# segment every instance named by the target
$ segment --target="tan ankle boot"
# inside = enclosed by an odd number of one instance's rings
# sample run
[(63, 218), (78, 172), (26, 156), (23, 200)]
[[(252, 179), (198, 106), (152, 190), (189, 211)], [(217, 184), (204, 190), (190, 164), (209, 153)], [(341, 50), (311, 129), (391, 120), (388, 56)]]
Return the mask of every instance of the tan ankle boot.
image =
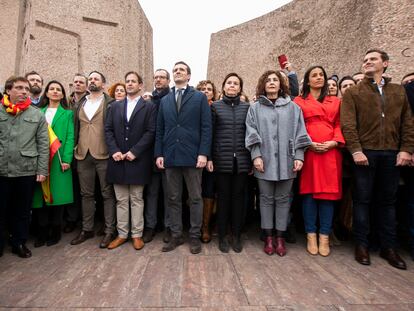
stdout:
[(318, 251), (317, 238), (316, 233), (308, 233), (307, 236), (307, 250), (310, 254), (315, 255), (319, 254), (318, 253)]
[(329, 237), (328, 235), (319, 234), (319, 253), (320, 255), (325, 257), (329, 255), (330, 254)]
[(211, 241), (211, 237), (209, 225), (210, 225), (210, 220), (212, 213), (214, 205), (214, 199), (204, 198), (203, 201), (203, 221), (201, 230), (202, 232), (202, 236), (201, 238), (202, 242), (207, 243)]

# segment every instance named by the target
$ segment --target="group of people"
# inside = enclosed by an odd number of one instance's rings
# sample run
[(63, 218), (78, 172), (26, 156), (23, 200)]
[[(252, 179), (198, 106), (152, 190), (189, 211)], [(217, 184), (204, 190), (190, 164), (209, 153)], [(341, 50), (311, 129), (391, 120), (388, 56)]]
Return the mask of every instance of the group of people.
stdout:
[[(178, 61), (172, 70), (174, 86), (170, 88), (170, 73), (163, 68), (154, 72), (154, 92), (144, 94), (142, 77), (135, 71), (126, 72), (123, 83), (116, 83), (105, 93), (106, 76), (95, 70), (87, 76), (76, 74), (73, 80), (73, 93), (67, 98), (63, 85), (55, 80), (49, 82), (42, 93), (43, 79), (34, 71), (23, 77), (12, 77), (7, 80), (0, 110), (0, 194), (3, 199), (0, 204), (0, 256), (7, 239), (3, 234), (6, 228), (13, 253), (24, 258), (31, 257), (31, 252), (26, 245), (32, 212), (37, 224), (35, 247), (59, 243), (64, 218), (64, 232), (72, 232), (81, 213), (82, 229), (70, 244), (77, 245), (94, 236), (94, 222), (98, 187), (102, 200), (104, 228), (100, 248), (115, 249), (131, 239), (134, 249), (140, 250), (154, 238), (163, 205), (164, 246), (161, 251), (170, 252), (183, 243), (183, 204), (189, 206), (189, 249), (192, 254), (201, 253), (202, 243), (211, 241), (211, 219), (215, 209), (219, 250), (224, 253), (243, 251), (241, 235), (247, 214), (246, 191), (252, 174), (257, 180), (262, 234), (265, 254), (286, 256), (286, 231), (290, 223), (294, 181), (299, 174), (298, 191), (301, 198), (308, 253), (327, 257), (330, 253), (330, 238), (336, 202), (342, 198), (343, 158), (347, 156), (353, 160), (353, 231), (355, 238), (355, 260), (364, 265), (370, 265), (368, 234), (375, 230), (380, 238), (380, 255), (396, 268), (406, 269), (406, 264), (396, 251), (396, 202), (401, 166), (414, 166), (414, 126), (412, 117), (414, 86), (414, 73), (405, 76), (401, 85), (392, 83), (384, 74), (389, 64), (387, 52), (372, 48), (363, 58), (363, 73), (338, 79), (337, 75), (329, 78), (323, 66), (312, 66), (305, 73), (301, 89), (296, 74), (287, 63), (285, 70), (267, 70), (259, 77), (253, 103), (249, 103), (243, 91), (243, 79), (236, 73), (228, 73), (222, 83), (220, 96), (213, 82), (206, 80), (200, 82), (196, 88), (190, 86), (191, 70), (186, 62)], [(409, 171), (406, 183), (410, 189), (409, 208), (412, 251), (414, 257), (414, 225), (413, 172)], [(183, 201), (184, 185), (189, 199)]]

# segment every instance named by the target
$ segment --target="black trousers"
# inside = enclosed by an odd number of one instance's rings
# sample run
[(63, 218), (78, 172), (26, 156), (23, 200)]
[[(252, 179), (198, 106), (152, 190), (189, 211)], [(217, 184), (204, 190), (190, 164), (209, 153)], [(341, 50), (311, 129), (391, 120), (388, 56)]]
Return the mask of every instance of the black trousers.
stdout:
[(63, 215), (65, 205), (61, 205), (57, 206), (45, 206), (41, 208), (39, 208), (37, 212), (38, 214), (38, 220), (39, 226), (44, 227), (46, 227), (50, 225), (53, 226), (60, 226), (62, 225)]
[(10, 219), (11, 223), (6, 227), (11, 229), (11, 241), (12, 246), (17, 246), (25, 243), (28, 237), (30, 221), (32, 202), (34, 192), (35, 180), (35, 176), (13, 177), (6, 177), (0, 176), (0, 249), (3, 249), (5, 244), (3, 235), (5, 227), (5, 218), (6, 212), (11, 216)]
[(363, 150), (369, 161), (369, 166), (360, 166), (354, 165), (354, 174), (355, 184), (353, 198), (354, 203), (353, 208), (353, 232), (357, 243), (368, 248), (368, 235), (370, 232), (370, 205), (374, 210), (371, 216), (375, 217), (378, 222), (378, 234), (380, 239), (381, 249), (394, 248), (396, 245), (396, 222), (395, 207), (400, 174), (400, 168), (395, 166), (396, 162), (397, 151), (383, 151)]
[(218, 196), (217, 207), (217, 221), (219, 238), (224, 238), (226, 234), (228, 225), (231, 221), (232, 233), (236, 236), (240, 236), (241, 230), (244, 224), (246, 204), (245, 203), (245, 192), (248, 175), (247, 173), (236, 174), (216, 173), (216, 188)]

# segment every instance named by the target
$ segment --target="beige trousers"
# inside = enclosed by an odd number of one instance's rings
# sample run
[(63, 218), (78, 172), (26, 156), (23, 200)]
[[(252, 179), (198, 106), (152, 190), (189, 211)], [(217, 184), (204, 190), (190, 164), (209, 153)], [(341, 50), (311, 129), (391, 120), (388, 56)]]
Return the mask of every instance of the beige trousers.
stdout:
[[(124, 238), (128, 237), (129, 232), (131, 232), (131, 237), (142, 237), (144, 226), (144, 219), (143, 215), (144, 207), (143, 192), (144, 186), (140, 185), (124, 185), (114, 184), (114, 188), (117, 204), (116, 202), (117, 212), (117, 228), (119, 237)], [(128, 207), (131, 206), (131, 209)]]

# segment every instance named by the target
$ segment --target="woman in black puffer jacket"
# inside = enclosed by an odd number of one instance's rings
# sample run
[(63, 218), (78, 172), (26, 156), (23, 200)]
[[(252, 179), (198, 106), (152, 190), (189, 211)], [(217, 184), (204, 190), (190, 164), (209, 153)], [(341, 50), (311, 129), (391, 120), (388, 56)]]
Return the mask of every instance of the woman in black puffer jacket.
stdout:
[(231, 223), (233, 238), (232, 243), (232, 247), (235, 252), (242, 252), (242, 245), (240, 237), (245, 215), (244, 192), (247, 180), (247, 176), (251, 169), (251, 159), (249, 151), (245, 147), (246, 117), (250, 104), (240, 101), (240, 95), (243, 90), (243, 80), (235, 73), (230, 73), (225, 78), (222, 85), (223, 99), (215, 102), (211, 105), (212, 111), (213, 137), (212, 152), (212, 161), (208, 161), (207, 167), (209, 171), (215, 171), (217, 181), (216, 185), (218, 197), (217, 212), (217, 221), (219, 237), (219, 249), (223, 252), (227, 253), (230, 247), (226, 235), (228, 224)]

